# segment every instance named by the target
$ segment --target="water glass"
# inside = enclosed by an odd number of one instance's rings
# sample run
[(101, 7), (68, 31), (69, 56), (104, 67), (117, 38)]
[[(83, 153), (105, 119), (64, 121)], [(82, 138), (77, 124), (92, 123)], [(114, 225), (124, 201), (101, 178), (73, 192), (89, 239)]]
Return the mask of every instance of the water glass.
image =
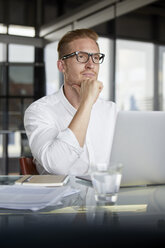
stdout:
[(114, 165), (109, 167), (107, 164), (103, 163), (98, 163), (100, 164), (97, 164), (92, 167), (91, 174), (92, 183), (94, 188), (95, 196), (95, 200), (98, 202), (103, 202), (112, 204), (116, 204), (115, 203), (117, 199), (117, 196), (120, 186), (122, 174), (122, 167), (124, 167), (120, 164)]

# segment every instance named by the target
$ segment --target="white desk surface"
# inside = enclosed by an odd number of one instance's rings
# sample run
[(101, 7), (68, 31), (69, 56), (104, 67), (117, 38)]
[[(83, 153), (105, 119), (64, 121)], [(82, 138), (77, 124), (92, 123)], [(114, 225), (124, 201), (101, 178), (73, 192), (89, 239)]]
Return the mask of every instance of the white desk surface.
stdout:
[[(90, 183), (85, 182), (79, 179), (72, 177), (69, 183), (71, 186), (80, 189), (80, 193), (67, 197), (62, 201), (62, 205), (54, 207), (52, 206), (45, 209), (35, 212), (29, 210), (27, 211), (0, 209), (0, 229), (6, 230), (6, 236), (10, 230), (20, 230), (28, 229), (31, 233), (35, 226), (39, 232), (45, 232), (53, 238), (52, 232), (58, 228), (58, 233), (59, 231), (61, 236), (65, 229), (67, 234), (75, 232), (82, 233), (82, 229), (85, 235), (92, 230), (96, 235), (94, 239), (97, 244), (97, 234), (102, 233), (103, 238), (105, 234), (105, 239), (108, 245), (108, 235), (112, 235), (115, 244), (115, 238), (112, 234), (123, 237), (123, 232), (125, 235), (126, 243), (130, 244), (138, 233), (140, 239), (136, 241), (143, 243), (138, 245), (141, 245), (145, 243), (144, 234), (147, 242), (154, 244), (159, 237), (159, 242), (164, 242), (165, 228), (165, 185), (142, 187), (120, 188), (116, 205), (112, 206), (105, 205), (99, 206), (95, 202), (93, 189)], [(0, 184), (13, 184), (18, 177), (16, 176), (0, 176)], [(132, 239), (130, 239), (130, 231), (132, 234)], [(121, 242), (120, 238), (116, 244)], [(82, 242), (85, 246), (87, 244)]]

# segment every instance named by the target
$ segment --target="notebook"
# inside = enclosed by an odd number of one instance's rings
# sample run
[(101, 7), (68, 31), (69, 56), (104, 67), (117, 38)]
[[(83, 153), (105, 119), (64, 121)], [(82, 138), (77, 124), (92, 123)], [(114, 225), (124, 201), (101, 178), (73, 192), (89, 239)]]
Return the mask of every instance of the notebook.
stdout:
[(47, 186), (52, 187), (57, 186), (61, 186), (65, 185), (68, 181), (69, 180), (69, 176), (65, 175), (25, 175), (16, 181), (15, 184), (19, 185), (21, 184), (29, 186)]
[[(153, 185), (158, 184), (165, 184), (165, 112), (161, 111), (149, 111), (145, 112), (137, 111), (122, 111), (118, 113), (111, 153), (110, 165), (114, 164), (119, 163), (123, 164), (121, 186)], [(91, 181), (90, 176), (81, 176), (77, 178), (86, 180)]]
[(123, 168), (121, 186), (138, 185), (165, 184), (165, 112), (161, 111), (151, 111), (147, 112), (135, 111), (124, 111), (118, 113), (118, 116), (115, 129), (113, 144), (112, 146), (110, 164), (112, 165), (115, 163), (123, 163)]

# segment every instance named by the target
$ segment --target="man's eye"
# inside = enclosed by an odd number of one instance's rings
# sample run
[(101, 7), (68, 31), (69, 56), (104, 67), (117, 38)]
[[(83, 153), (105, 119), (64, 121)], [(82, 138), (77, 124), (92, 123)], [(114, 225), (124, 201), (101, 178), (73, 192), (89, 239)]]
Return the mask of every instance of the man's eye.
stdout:
[(99, 55), (95, 55), (94, 58), (94, 60), (98, 60), (99, 61), (100, 60), (100, 56)]
[(79, 56), (81, 56), (83, 58), (87, 57), (89, 55), (85, 54), (79, 54)]

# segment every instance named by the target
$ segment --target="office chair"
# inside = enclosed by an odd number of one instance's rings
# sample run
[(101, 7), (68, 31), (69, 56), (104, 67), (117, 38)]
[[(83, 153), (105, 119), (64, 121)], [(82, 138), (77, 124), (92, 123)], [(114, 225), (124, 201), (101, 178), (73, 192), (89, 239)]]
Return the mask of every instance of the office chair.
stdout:
[(39, 174), (36, 168), (36, 166), (34, 162), (33, 161), (33, 157), (20, 157), (19, 160), (21, 172), (22, 175), (26, 175), (28, 174), (33, 175), (37, 175)]

